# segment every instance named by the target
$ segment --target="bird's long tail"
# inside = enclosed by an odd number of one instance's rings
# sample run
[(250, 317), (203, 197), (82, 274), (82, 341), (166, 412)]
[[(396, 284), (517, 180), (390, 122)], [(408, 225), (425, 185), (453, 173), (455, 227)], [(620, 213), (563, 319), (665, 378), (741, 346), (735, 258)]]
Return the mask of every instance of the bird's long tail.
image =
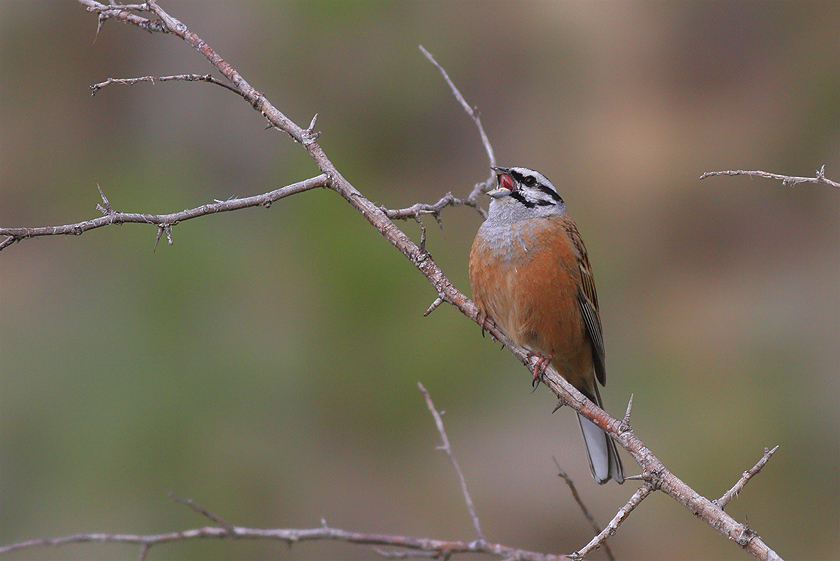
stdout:
[[(604, 432), (587, 418), (577, 415), (580, 424), (589, 460), (591, 471), (596, 482), (602, 485), (612, 478), (618, 483), (623, 483), (624, 479), (622, 464), (618, 455), (615, 442)], [(596, 383), (593, 397), (589, 392), (582, 392), (600, 407), (602, 406), (601, 398)]]

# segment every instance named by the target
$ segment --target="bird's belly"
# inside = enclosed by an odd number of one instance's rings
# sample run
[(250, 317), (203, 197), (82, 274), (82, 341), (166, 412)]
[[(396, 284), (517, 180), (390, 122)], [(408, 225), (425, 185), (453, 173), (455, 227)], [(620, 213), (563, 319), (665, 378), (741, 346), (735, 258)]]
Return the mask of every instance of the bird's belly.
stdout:
[(512, 244), (489, 243), (485, 240), (477, 238), (470, 262), (470, 275), (474, 298), (480, 310), (491, 318), (517, 344), (543, 356), (552, 357), (552, 364), (575, 386), (575, 378), (591, 369), (591, 349), (586, 336), (578, 301), (578, 284), (575, 271), (568, 268), (568, 263), (577, 263), (568, 246), (547, 245), (557, 239), (540, 240), (539, 232), (528, 237), (518, 236), (513, 231)]

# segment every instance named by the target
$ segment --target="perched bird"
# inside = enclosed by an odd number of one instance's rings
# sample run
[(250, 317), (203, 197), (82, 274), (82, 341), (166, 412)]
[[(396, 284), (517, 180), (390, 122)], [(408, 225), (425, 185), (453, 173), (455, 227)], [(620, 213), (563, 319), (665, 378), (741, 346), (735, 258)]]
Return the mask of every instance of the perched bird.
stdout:
[[(600, 407), (602, 403), (597, 385), (606, 383), (605, 356), (596, 290), (588, 255), (575, 223), (569, 215), (565, 203), (547, 178), (537, 171), (521, 167), (493, 167), (497, 174), (498, 187), (488, 193), (491, 198), (488, 217), (479, 229), (470, 253), (469, 273), (473, 297), (483, 318), (492, 320), (514, 342), (539, 358), (533, 374), (536, 382), (549, 362), (571, 384)], [(578, 415), (594, 479), (601, 485), (611, 479), (623, 483), (623, 470), (614, 441), (588, 419)]]

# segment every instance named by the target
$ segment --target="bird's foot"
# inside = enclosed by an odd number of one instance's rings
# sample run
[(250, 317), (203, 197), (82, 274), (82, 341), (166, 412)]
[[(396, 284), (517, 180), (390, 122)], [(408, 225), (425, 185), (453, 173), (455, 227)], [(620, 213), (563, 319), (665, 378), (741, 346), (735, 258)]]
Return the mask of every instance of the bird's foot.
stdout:
[[(487, 330), (488, 326), (495, 326), (495, 322), (484, 312), (479, 312), (477, 317), (477, 321), (481, 329), (482, 338)], [(491, 338), (495, 339), (491, 333)]]
[(543, 375), (550, 362), (553, 357), (553, 353), (547, 357), (541, 354), (533, 352), (529, 352), (529, 359), (534, 357), (538, 358), (537, 359), (534, 365), (532, 384), (533, 389), (535, 391), (542, 379)]

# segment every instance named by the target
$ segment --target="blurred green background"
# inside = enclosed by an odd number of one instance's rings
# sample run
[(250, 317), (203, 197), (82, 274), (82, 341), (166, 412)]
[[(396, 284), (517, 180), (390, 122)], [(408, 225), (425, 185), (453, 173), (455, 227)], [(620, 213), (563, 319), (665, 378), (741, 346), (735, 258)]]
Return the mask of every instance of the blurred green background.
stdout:
[[(840, 6), (839, 2), (169, 2), (162, 5), (194, 30), (294, 121), (304, 126), (317, 112), (322, 145), (344, 175), (371, 200), (393, 208), (436, 200), (449, 190), (463, 196), (489, 173), (477, 132), (417, 45), (430, 49), (481, 114), (500, 164), (539, 168), (558, 186), (586, 240), (597, 278), (608, 356), (607, 409), (620, 416), (632, 392), (636, 432), (679, 477), (710, 498), (721, 496), (770, 446), (781, 446), (770, 464), (727, 509), (787, 559), (837, 559), (840, 554), (840, 381), (840, 193), (827, 187), (735, 178), (697, 179), (705, 171), (739, 168), (809, 176), (824, 163), (829, 177), (840, 179)], [(318, 189), (274, 205), (190, 221), (174, 228), (174, 246), (153, 248), (155, 228), (132, 225), (95, 230), (81, 237), (27, 239), (0, 253), (0, 543), (92, 531), (152, 533), (202, 526), (208, 522), (167, 498), (167, 491), (192, 499), (234, 524), (258, 527), (314, 527), (325, 521), (349, 530), (471, 540), (473, 532), (452, 471), (415, 384), (421, 380), (441, 410), (489, 540), (540, 551), (571, 552), (590, 540), (588, 527), (556, 472), (552, 456), (569, 472), (596, 517), (604, 524), (639, 484), (596, 486), (589, 475), (574, 415), (567, 409), (550, 416), (554, 402), (544, 387), (531, 396), (528, 372), (450, 307), (421, 317), (436, 295), (418, 272), (336, 194)], [(95, 39), (96, 18), (73, 2), (3, 2), (0, 12), (0, 224), (11, 227), (65, 224), (95, 217), (99, 183), (117, 211), (167, 213), (234, 196), (254, 195), (318, 174), (307, 154), (233, 94), (212, 85), (177, 83), (109, 87), (91, 100), (88, 85), (110, 78), (210, 71), (202, 57), (174, 36), (153, 35), (110, 21)], [(610, 543), (621, 559), (744, 559), (748, 556), (667, 497), (654, 495), (636, 512)], [(341, 544), (200, 542), (154, 547), (151, 559), (376, 559), (371, 549)], [(467, 254), (480, 219), (472, 209), (446, 209), (442, 233), (430, 219), (428, 247), (449, 278), (468, 293)], [(133, 546), (87, 544), (6, 554), (7, 559), (135, 559)], [(401, 226), (416, 240), (420, 229), (409, 221)]]

